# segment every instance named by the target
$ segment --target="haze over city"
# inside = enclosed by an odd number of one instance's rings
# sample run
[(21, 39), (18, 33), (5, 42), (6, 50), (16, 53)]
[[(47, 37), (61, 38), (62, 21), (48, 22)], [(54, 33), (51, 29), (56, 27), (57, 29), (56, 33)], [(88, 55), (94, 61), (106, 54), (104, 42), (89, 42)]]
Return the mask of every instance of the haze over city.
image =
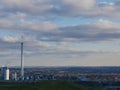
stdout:
[(120, 0), (0, 0), (0, 66), (4, 65), (15, 66), (20, 66), (20, 43), (24, 41), (24, 54), (25, 66), (119, 66), (120, 64)]

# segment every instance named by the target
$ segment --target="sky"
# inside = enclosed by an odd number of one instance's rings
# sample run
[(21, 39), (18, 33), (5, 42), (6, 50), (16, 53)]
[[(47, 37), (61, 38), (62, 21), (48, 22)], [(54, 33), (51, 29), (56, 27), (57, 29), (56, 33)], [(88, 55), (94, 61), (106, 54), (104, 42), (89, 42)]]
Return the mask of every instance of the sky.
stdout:
[(20, 43), (24, 41), (24, 58), (25, 66), (119, 66), (120, 64), (120, 0), (0, 0), (0, 66), (8, 65), (9, 66), (20, 66)]

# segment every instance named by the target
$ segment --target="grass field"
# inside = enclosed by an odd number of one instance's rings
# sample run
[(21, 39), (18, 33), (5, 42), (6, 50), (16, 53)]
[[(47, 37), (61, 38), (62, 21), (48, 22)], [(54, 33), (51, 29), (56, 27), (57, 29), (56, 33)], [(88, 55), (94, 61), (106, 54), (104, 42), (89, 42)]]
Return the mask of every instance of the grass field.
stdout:
[(22, 83), (8, 82), (1, 82), (0, 85), (0, 90), (89, 90), (87, 88), (81, 85), (74, 83), (66, 81), (38, 81), (40, 82), (28, 83)]

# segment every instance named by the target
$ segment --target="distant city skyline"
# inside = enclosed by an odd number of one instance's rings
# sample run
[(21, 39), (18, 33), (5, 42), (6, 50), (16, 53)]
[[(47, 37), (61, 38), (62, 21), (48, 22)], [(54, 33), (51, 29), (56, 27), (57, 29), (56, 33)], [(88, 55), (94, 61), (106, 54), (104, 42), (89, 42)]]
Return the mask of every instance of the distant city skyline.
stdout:
[(20, 48), (21, 42), (24, 42), (24, 52), (25, 66), (119, 66), (120, 64), (120, 0), (0, 0), (0, 66), (20, 66)]

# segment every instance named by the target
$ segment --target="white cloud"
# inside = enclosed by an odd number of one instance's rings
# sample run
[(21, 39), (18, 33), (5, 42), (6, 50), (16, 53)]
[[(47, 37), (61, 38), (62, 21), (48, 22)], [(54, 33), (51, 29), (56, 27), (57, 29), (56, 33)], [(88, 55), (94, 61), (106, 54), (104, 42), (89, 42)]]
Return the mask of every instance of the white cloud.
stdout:
[(16, 14), (10, 13), (8, 16), (9, 19), (22, 19), (26, 17), (26, 14), (25, 13), (17, 12)]
[(58, 26), (54, 23), (47, 21), (39, 22), (31, 21), (27, 21), (23, 19), (21, 19), (22, 21), (18, 23), (10, 21), (11, 20), (4, 19), (0, 19), (0, 28), (4, 29), (5, 30), (10, 29), (8, 30), (19, 32), (23, 32), (38, 31), (47, 32), (54, 31)]
[(36, 1), (32, 0), (2, 0), (0, 1), (1, 5), (0, 3), (1, 7), (1, 11), (2, 9), (4, 13), (4, 11), (9, 12), (20, 12), (33, 14), (38, 13), (38, 14), (49, 10), (51, 9), (51, 4), (49, 4), (50, 0), (45, 0), (41, 1), (37, 0)]
[(15, 37), (7, 36), (5, 36), (1, 38), (2, 41), (7, 42), (13, 43), (14, 42), (18, 42), (19, 40), (19, 38)]
[(96, 30), (97, 31), (103, 32), (104, 33), (106, 29), (107, 31), (105, 32), (114, 33), (118, 33), (116, 32), (120, 33), (120, 29), (119, 31), (120, 27), (120, 24), (118, 23), (114, 23), (108, 20), (99, 19), (99, 20), (91, 24), (93, 27), (96, 27), (100, 29)]
[[(57, 27), (57, 25), (51, 22), (45, 22), (47, 21), (41, 22), (36, 22), (28, 21), (24, 21), (18, 24), (18, 29), (25, 30), (40, 31), (46, 32), (47, 30), (49, 32), (55, 30)], [(29, 32), (30, 31), (28, 31), (28, 32)]]

